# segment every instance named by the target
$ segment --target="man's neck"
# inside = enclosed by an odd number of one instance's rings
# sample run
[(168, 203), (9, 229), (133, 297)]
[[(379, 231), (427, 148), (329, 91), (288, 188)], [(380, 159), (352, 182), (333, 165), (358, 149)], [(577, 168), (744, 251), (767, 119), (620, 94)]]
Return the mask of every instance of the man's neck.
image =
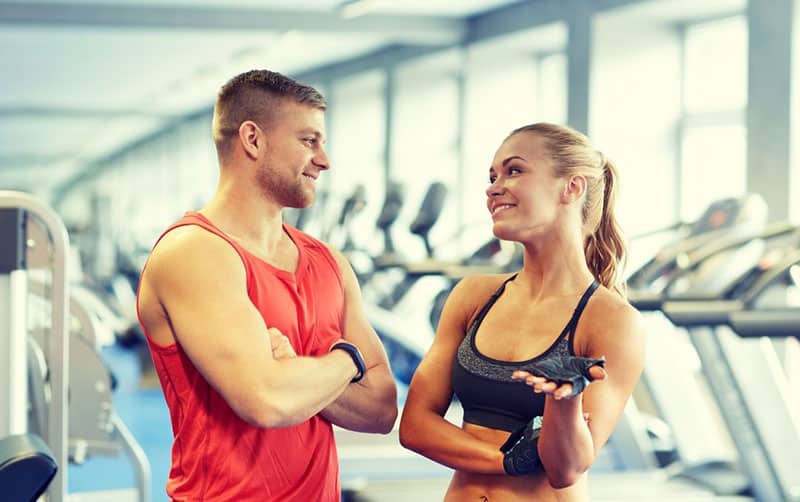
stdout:
[(252, 194), (242, 194), (229, 190), (219, 190), (212, 200), (200, 212), (222, 231), (231, 236), (247, 247), (253, 247), (257, 249), (259, 254), (272, 255), (286, 239), (282, 224), (282, 212), (280, 206), (262, 197), (257, 197)]

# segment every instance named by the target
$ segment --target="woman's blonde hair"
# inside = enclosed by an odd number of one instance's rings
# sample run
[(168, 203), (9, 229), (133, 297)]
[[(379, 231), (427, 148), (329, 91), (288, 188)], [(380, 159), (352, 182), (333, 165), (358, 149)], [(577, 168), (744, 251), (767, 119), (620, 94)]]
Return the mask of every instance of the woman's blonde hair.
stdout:
[(510, 137), (520, 133), (534, 133), (543, 139), (556, 175), (560, 177), (580, 175), (586, 178), (587, 185), (582, 214), (584, 227), (584, 251), (587, 264), (592, 273), (599, 283), (624, 295), (624, 288), (619, 278), (626, 254), (626, 245), (614, 213), (617, 178), (617, 170), (611, 161), (600, 152), (596, 150), (585, 135), (568, 127), (547, 123), (537, 123), (518, 128), (511, 132)]

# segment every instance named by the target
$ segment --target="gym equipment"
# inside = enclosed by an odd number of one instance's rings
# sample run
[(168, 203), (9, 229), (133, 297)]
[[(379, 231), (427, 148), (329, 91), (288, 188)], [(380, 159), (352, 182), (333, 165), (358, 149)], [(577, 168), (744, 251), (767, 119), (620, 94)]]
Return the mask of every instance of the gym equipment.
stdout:
[(796, 468), (800, 463), (800, 429), (794, 407), (789, 398), (787, 377), (781, 366), (773, 343), (767, 337), (756, 340), (742, 340), (726, 326), (739, 311), (770, 306), (769, 290), (787, 277), (792, 266), (797, 264), (797, 246), (800, 242), (796, 241), (788, 259), (778, 260), (770, 266), (762, 267), (760, 276), (754, 280), (748, 275), (753, 284), (737, 300), (705, 301), (671, 301), (664, 304), (663, 311), (673, 323), (686, 328), (700, 358), (714, 397), (719, 403), (722, 415), (729, 428), (741, 461), (750, 477), (754, 494), (759, 501), (781, 500), (791, 502), (800, 500), (800, 471)]
[[(11, 444), (27, 445), (27, 458), (21, 452), (9, 458), (35, 459), (13, 463), (18, 468), (29, 463), (45, 474), (47, 447), (53, 452), (52, 465), (60, 467), (48, 489), (48, 500), (60, 501), (66, 498), (66, 466), (70, 463), (82, 463), (93, 454), (117, 454), (124, 447), (137, 468), (139, 502), (150, 501), (150, 475), (149, 464), (141, 448), (113, 410), (111, 392), (114, 386), (113, 377), (98, 354), (99, 343), (114, 336), (94, 295), (73, 295), (67, 278), (69, 269), (66, 258), (69, 244), (63, 224), (48, 208), (26, 194), (0, 191), (0, 214), (12, 215), (0, 228), (1, 242), (9, 245), (9, 249), (0, 249), (0, 257), (17, 256), (8, 282), (12, 285), (7, 296), (8, 311), (0, 311), (0, 319), (8, 319), (11, 327), (8, 337), (0, 331), (0, 343), (8, 342), (8, 351), (0, 351), (14, 362), (6, 365), (14, 373), (8, 377), (9, 386), (0, 385), (0, 392), (11, 388), (8, 410), (13, 432), (42, 435), (44, 441), (36, 442), (37, 436)], [(7, 492), (0, 484), (0, 492), (5, 496)], [(16, 255), (8, 253), (10, 248)]]
[[(45, 486), (48, 499), (53, 502), (63, 502), (66, 494), (67, 436), (67, 379), (69, 364), (69, 343), (67, 320), (69, 286), (66, 259), (69, 242), (63, 223), (51, 209), (30, 195), (18, 192), (0, 191), (1, 238), (0, 259), (4, 265), (0, 272), (0, 319), (3, 323), (0, 333), (0, 366), (3, 372), (0, 376), (0, 401), (6, 404), (0, 408), (0, 438), (16, 435), (20, 438), (5, 444), (12, 450), (4, 452), (5, 460), (25, 455), (38, 461), (11, 461), (7, 465), (13, 475), (11, 479), (4, 473), (1, 477), (0, 493), (10, 493), (20, 476), (25, 475), (30, 488), (38, 487), (32, 495)], [(51, 245), (49, 257), (52, 264), (52, 299), (50, 313), (50, 336), (44, 352), (49, 367), (50, 389), (49, 405), (43, 419), (42, 441), (27, 432), (28, 426), (26, 332), (27, 315), (26, 308), (27, 283), (26, 260), (29, 244), (27, 237), (28, 222), (34, 220), (41, 223), (44, 227)]]
[[(677, 298), (714, 299), (734, 294), (735, 286), (759, 260), (765, 248), (791, 240), (796, 230), (791, 225), (778, 224), (767, 227), (765, 205), (759, 196), (747, 195), (740, 198), (714, 202), (693, 227), (696, 231), (684, 241), (678, 241), (663, 249), (645, 266), (647, 273), (637, 272), (632, 275), (639, 290), (630, 290), (629, 295), (630, 302), (642, 312), (655, 312), (648, 315), (648, 357), (641, 380), (658, 413), (670, 427), (675, 450), (673, 455), (661, 455), (676, 475), (699, 482), (721, 495), (743, 493), (751, 483), (742, 471), (731, 443), (732, 439), (720, 428), (721, 414), (704, 388), (705, 380), (698, 380), (699, 364), (696, 352), (686, 334), (675, 330), (658, 311), (666, 299)], [(645, 285), (643, 277), (648, 277), (651, 282)]]
[[(149, 462), (140, 446), (119, 416), (114, 413), (112, 394), (115, 384), (112, 373), (101, 358), (99, 352), (99, 334), (110, 329), (94, 309), (94, 302), (85, 303), (82, 297), (73, 295), (70, 299), (70, 348), (68, 445), (69, 459), (71, 464), (84, 464), (92, 455), (117, 456), (124, 450), (134, 465), (140, 502), (149, 500), (151, 474)], [(29, 337), (28, 341), (30, 418), (31, 429), (36, 430), (40, 427), (47, 405), (47, 369), (40, 347), (46, 343), (47, 326), (29, 326)], [(45, 295), (46, 284), (32, 279), (29, 283), (29, 291), (35, 296)]]
[(0, 487), (2, 487), (4, 499), (12, 501), (34, 501), (45, 491), (58, 469), (56, 464), (48, 447), (38, 436), (31, 434), (20, 434), (3, 437), (0, 441)]

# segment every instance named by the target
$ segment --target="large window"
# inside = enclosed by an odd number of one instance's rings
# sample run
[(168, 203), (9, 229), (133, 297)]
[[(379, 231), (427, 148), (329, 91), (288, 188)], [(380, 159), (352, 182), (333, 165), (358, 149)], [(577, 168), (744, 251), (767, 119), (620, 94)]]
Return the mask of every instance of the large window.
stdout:
[(465, 175), (462, 192), (463, 222), (468, 227), (473, 225), (490, 229), (491, 221), (485, 205), (485, 190), (488, 184), (488, 171), (494, 155), (504, 138), (514, 129), (527, 124), (544, 121), (564, 123), (566, 116), (566, 67), (564, 55), (558, 52), (511, 59), (496, 58), (491, 65), (484, 60), (471, 61), (466, 90), (466, 117), (464, 159)]
[(425, 256), (425, 248), (420, 239), (409, 233), (409, 226), (417, 214), (426, 191), (435, 182), (443, 183), (448, 189), (442, 213), (430, 233), (430, 240), (437, 256), (460, 251), (446, 245), (452, 242), (460, 223), (460, 217), (458, 209), (459, 186), (459, 170), (458, 143), (459, 119), (458, 70), (461, 59), (460, 53), (454, 50), (421, 59), (397, 68), (395, 73), (392, 126), (391, 179), (402, 184), (405, 190), (405, 206), (393, 233), (397, 245), (409, 259), (419, 259)]
[(378, 240), (374, 238), (374, 224), (383, 201), (385, 182), (385, 72), (375, 71), (333, 82), (330, 94), (331, 98), (328, 133), (331, 171), (322, 175), (328, 179), (324, 184), (325, 194), (320, 193), (319, 206), (315, 212), (322, 219), (317, 223), (321, 226), (320, 236), (325, 239), (331, 238), (338, 246), (342, 245), (331, 232), (341, 211), (343, 201), (352, 194), (358, 184), (363, 185), (368, 204), (352, 223), (354, 241), (357, 246), (365, 246)]
[(743, 15), (686, 26), (683, 40), (684, 44), (683, 115), (681, 123), (680, 215), (682, 219), (694, 219), (713, 201), (720, 198), (741, 195), (746, 189), (746, 139), (745, 108), (747, 100), (747, 26)]

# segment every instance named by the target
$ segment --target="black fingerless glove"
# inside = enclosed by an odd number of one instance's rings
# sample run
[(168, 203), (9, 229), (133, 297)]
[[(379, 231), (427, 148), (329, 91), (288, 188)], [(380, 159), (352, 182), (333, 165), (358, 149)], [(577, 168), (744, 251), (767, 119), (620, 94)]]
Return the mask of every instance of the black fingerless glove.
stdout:
[(520, 476), (538, 473), (543, 471), (538, 452), (538, 441), (542, 417), (536, 417), (523, 426), (511, 433), (506, 442), (499, 449), (504, 453), (503, 466), (506, 473), (512, 476)]
[(588, 370), (593, 366), (597, 365), (601, 367), (605, 366), (605, 359), (601, 358), (597, 359), (573, 356), (565, 356), (563, 357), (551, 357), (527, 365), (519, 369), (529, 372), (536, 376), (543, 377), (549, 380), (556, 382), (558, 386), (568, 383), (572, 385), (572, 393), (566, 397), (571, 398), (581, 393), (593, 379)]

